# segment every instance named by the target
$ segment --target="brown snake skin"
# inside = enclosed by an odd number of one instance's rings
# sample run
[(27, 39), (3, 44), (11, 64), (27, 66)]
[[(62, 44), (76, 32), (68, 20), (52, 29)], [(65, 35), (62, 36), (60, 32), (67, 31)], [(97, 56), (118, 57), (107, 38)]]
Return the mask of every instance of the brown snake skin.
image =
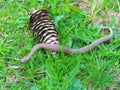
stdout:
[(22, 59), (21, 58), (21, 62), (25, 62), (29, 60), (35, 52), (39, 49), (46, 49), (59, 52), (62, 51), (65, 53), (70, 54), (70, 53), (75, 54), (80, 54), (90, 50), (100, 44), (112, 38), (113, 36), (113, 32), (111, 28), (109, 27), (103, 27), (104, 29), (108, 29), (110, 32), (111, 33), (107, 36), (105, 36), (96, 40), (90, 44), (84, 47), (77, 49), (73, 49), (66, 46), (64, 46), (52, 44), (41, 43), (34, 46), (31, 50), (29, 54), (29, 55)]

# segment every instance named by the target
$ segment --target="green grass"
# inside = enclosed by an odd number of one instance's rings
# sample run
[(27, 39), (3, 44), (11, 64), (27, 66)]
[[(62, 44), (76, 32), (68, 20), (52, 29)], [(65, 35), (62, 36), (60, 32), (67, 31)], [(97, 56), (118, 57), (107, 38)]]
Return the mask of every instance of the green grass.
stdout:
[[(118, 1), (106, 0), (96, 9), (92, 8), (97, 6), (93, 5), (98, 1), (94, 0), (88, 4), (92, 7), (88, 11), (84, 11), (70, 4), (70, 2), (76, 0), (45, 0), (41, 3), (36, 0), (27, 0), (20, 2), (16, 0), (12, 3), (11, 0), (6, 1), (2, 0), (0, 2), (1, 9), (0, 7), (0, 90), (85, 90), (89, 89), (96, 90), (104, 90), (107, 88), (113, 88), (119, 90), (120, 82), (118, 79), (115, 79), (116, 75), (120, 72), (120, 66), (119, 62), (120, 58), (120, 22), (117, 30), (115, 21), (117, 16), (112, 16), (112, 21), (108, 25), (113, 29), (114, 33), (114, 37), (109, 41), (98, 46), (90, 51), (83, 54), (77, 55), (67, 55), (61, 52), (55, 57), (51, 56), (50, 51), (46, 51), (46, 54), (40, 50), (36, 52), (34, 56), (30, 60), (30, 62), (22, 63), (18, 60), (27, 55), (33, 46), (38, 43), (34, 36), (33, 38), (32, 31), (27, 31), (29, 18), (28, 17), (28, 11), (32, 10), (45, 8), (49, 10), (49, 16), (51, 17), (52, 21), (55, 26), (58, 33), (59, 37), (60, 44), (68, 46), (73, 48), (77, 48), (82, 47), (89, 44), (98, 38), (105, 36), (105, 34), (100, 33), (101, 28), (102, 24), (98, 24), (90, 23), (94, 16), (100, 16), (102, 19), (104, 16), (98, 14), (103, 10), (119, 11), (118, 6)], [(16, 70), (7, 67), (16, 65), (20, 66), (20, 69)], [(91, 9), (94, 9), (92, 14), (90, 14)], [(106, 13), (105, 17), (109, 15)], [(110, 5), (114, 2), (113, 6)], [(115, 85), (112, 83), (116, 83)]]

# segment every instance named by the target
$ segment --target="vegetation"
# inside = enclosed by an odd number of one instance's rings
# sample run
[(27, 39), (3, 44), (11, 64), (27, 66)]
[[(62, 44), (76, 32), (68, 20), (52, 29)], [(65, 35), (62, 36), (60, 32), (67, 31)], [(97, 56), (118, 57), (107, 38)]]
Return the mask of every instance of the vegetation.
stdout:
[[(117, 13), (120, 11), (119, 5), (119, 0), (104, 0), (100, 3), (96, 3), (102, 0), (93, 0), (86, 2), (88, 6), (87, 10), (80, 9), (80, 8), (72, 4), (74, 2), (80, 1), (81, 4), (85, 0), (25, 0), (0, 0), (0, 90), (103, 90), (111, 88), (117, 90), (120, 88), (120, 63), (119, 65), (120, 59), (120, 20), (118, 20), (117, 15), (111, 14), (111, 17), (109, 12), (113, 11)], [(114, 32), (114, 37), (110, 41), (103, 43), (90, 51), (83, 54), (77, 55), (67, 55), (62, 52), (58, 53), (55, 57), (51, 56), (50, 51), (46, 51), (46, 53), (40, 50), (36, 52), (34, 56), (30, 60), (30, 62), (22, 63), (18, 60), (27, 55), (33, 46), (38, 43), (37, 39), (33, 36), (32, 31), (28, 31), (28, 25), (29, 17), (28, 12), (38, 9), (44, 9), (42, 8), (48, 9), (50, 17), (58, 32), (60, 44), (68, 46), (73, 48), (77, 48), (82, 47), (89, 44), (98, 38), (105, 36), (106, 34), (102, 32), (101, 26), (106, 25), (112, 28)], [(9, 66), (21, 66), (17, 71)], [(105, 22), (108, 17), (110, 18), (108, 23)], [(98, 22), (102, 20), (104, 22)], [(115, 22), (118, 21), (118, 23)]]

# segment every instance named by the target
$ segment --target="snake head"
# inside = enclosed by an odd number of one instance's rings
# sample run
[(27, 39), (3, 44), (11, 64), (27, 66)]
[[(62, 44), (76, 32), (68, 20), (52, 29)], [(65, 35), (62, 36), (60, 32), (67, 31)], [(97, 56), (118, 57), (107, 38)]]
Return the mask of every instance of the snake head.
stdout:
[(20, 60), (22, 62), (27, 62), (29, 59), (29, 57), (26, 57)]

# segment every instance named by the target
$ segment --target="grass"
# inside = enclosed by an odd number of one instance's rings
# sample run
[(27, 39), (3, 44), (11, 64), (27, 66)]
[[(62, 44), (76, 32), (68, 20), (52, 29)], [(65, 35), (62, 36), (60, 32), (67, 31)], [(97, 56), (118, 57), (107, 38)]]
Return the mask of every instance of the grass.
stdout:
[[(108, 17), (107, 13), (103, 16), (99, 14), (103, 10), (109, 10), (119, 12), (118, 5), (118, 1), (116, 0), (116, 2), (111, 0), (104, 0), (102, 4), (97, 8), (96, 7), (97, 0), (94, 0), (89, 3), (90, 7), (88, 11), (84, 11), (75, 6), (74, 6), (69, 3), (76, 0), (64, 0), (66, 1), (58, 0), (43, 0), (43, 2), (39, 2), (36, 0), (32, 0), (32, 2), (28, 0), (20, 2), (16, 0), (10, 1), (12, 0), (6, 0), (8, 1), (1, 0), (0, 3), (1, 8), (0, 9), (0, 67), (0, 90), (91, 90), (104, 90), (107, 88), (112, 88), (116, 90), (119, 90), (120, 82), (116, 77), (120, 71), (120, 66), (119, 62), (120, 58), (120, 24), (119, 22), (117, 30), (115, 21), (117, 16), (112, 16), (111, 22), (107, 25), (112, 28), (114, 33), (114, 37), (109, 41), (98, 46), (90, 51), (83, 54), (77, 55), (67, 55), (62, 52), (58, 53), (56, 57), (51, 56), (50, 51), (46, 51), (46, 55), (42, 50), (37, 51), (33, 57), (31, 58), (29, 62), (25, 63), (20, 63), (19, 59), (27, 55), (33, 46), (38, 43), (34, 36), (33, 38), (32, 32), (27, 30), (29, 18), (28, 17), (28, 11), (36, 9), (40, 9), (45, 8), (49, 10), (49, 16), (51, 17), (52, 21), (56, 28), (58, 33), (60, 44), (68, 46), (73, 48), (77, 48), (82, 47), (89, 44), (98, 38), (105, 36), (105, 34), (100, 33), (101, 27), (104, 24), (99, 24), (97, 25), (90, 21), (96, 16), (100, 16), (102, 18)], [(20, 69), (16, 70), (7, 67), (16, 65), (20, 66)], [(113, 6), (110, 5), (114, 2)], [(92, 10), (92, 13), (88, 12)]]

